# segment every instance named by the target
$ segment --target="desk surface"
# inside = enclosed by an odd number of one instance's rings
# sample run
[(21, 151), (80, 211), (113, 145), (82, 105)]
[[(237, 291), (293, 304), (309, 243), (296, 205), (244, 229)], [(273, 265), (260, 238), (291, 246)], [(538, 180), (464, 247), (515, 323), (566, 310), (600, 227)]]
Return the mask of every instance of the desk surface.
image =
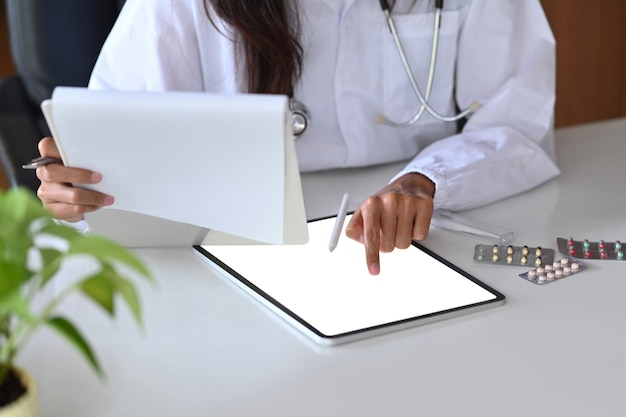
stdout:
[[(424, 244), (505, 294), (508, 302), (502, 307), (337, 347), (319, 347), (307, 342), (284, 323), (227, 282), (187, 248), (138, 250), (154, 271), (159, 283), (158, 288), (142, 287), (146, 326), (144, 333), (136, 329), (124, 309), (113, 324), (81, 299), (69, 300), (66, 308), (93, 344), (108, 376), (102, 383), (73, 350), (55, 335), (42, 331), (34, 337), (18, 361), (33, 372), (39, 383), (41, 417), (158, 416), (418, 416), (626, 416), (626, 272), (626, 261), (593, 261), (586, 272), (542, 287), (517, 277), (528, 268), (480, 264), (472, 261), (475, 240), (434, 228)], [(626, 189), (622, 165), (626, 154), (626, 119), (557, 130), (557, 154), (563, 175), (529, 192), (464, 214), (515, 231), (515, 243), (556, 248), (556, 236), (626, 241)], [(308, 174), (303, 179), (309, 217), (332, 214), (345, 191), (364, 198), (387, 181), (397, 168), (390, 166), (370, 169)]]

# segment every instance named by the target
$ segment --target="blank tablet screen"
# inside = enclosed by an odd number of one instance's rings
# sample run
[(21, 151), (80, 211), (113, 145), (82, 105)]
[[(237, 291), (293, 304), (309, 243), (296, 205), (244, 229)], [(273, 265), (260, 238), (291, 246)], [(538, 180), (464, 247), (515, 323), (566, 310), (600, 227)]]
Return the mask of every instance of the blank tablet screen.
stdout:
[(233, 280), (262, 302), (292, 319), (306, 332), (312, 332), (313, 339), (325, 339), (329, 343), (341, 342), (341, 337), (351, 335), (350, 340), (355, 340), (360, 332), (364, 338), (370, 331), (401, 324), (405, 327), (420, 324), (420, 319), (442, 318), (451, 313), (455, 315), (504, 301), (504, 296), (419, 245), (415, 245), (403, 250), (397, 249), (390, 253), (380, 253), (381, 274), (372, 277), (366, 268), (364, 246), (346, 237), (344, 230), (335, 250), (331, 253), (328, 248), (329, 240), (335, 221), (333, 217), (309, 222), (310, 241), (306, 245), (200, 246), (195, 250), (220, 267), (228, 278)]

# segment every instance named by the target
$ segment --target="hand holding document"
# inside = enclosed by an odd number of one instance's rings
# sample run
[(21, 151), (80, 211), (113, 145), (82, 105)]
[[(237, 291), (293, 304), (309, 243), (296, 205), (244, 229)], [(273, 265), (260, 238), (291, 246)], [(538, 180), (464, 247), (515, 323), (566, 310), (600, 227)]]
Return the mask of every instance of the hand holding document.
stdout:
[[(167, 228), (169, 234), (179, 226), (194, 235), (210, 232), (207, 236), (229, 239), (229, 243), (248, 242), (280, 244), (306, 242), (308, 235), (298, 167), (289, 121), (288, 99), (284, 96), (243, 94), (213, 94), (201, 92), (142, 92), (98, 91), (72, 87), (58, 87), (50, 100), (41, 105), (65, 165), (89, 169), (103, 174), (103, 182), (89, 187), (114, 197), (115, 205), (86, 216), (91, 229), (97, 232), (92, 225), (101, 226), (104, 232), (115, 226), (130, 230), (138, 240), (137, 246), (154, 246), (151, 238), (142, 243), (141, 236), (155, 234), (150, 219), (158, 220), (157, 224), (172, 222)], [(119, 216), (108, 216), (105, 223), (97, 221), (109, 210), (120, 212)], [(128, 221), (128, 213), (143, 216), (142, 221)], [(195, 237), (189, 244), (199, 243)], [(166, 235), (162, 244), (168, 244)]]

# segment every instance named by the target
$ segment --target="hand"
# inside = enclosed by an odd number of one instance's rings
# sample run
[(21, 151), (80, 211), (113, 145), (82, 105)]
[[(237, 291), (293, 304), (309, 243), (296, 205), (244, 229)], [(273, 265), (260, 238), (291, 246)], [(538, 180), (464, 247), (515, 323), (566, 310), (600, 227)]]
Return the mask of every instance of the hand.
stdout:
[(369, 272), (374, 276), (380, 273), (379, 252), (390, 252), (395, 248), (405, 249), (410, 245), (412, 240), (424, 240), (428, 233), (433, 212), (433, 199), (435, 191), (435, 184), (422, 174), (411, 173), (397, 179), (363, 202), (353, 215), (346, 229), (346, 236), (365, 244), (366, 260)]
[[(41, 182), (37, 194), (44, 206), (55, 218), (71, 222), (79, 221), (84, 219), (84, 213), (92, 212), (102, 207), (113, 204), (113, 197), (94, 191), (74, 187), (72, 184), (98, 184), (102, 178), (101, 174), (83, 169), (65, 167), (61, 164), (54, 163), (37, 168), (36, 173)], [(52, 137), (45, 137), (38, 143), (39, 151), (41, 155), (60, 159), (60, 155)]]

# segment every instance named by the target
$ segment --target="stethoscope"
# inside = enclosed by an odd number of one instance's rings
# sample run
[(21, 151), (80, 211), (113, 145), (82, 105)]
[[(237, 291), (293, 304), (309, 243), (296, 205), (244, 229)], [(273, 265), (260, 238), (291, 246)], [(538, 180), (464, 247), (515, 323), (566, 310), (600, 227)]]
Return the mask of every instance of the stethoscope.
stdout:
[[(429, 102), (434, 76), (437, 55), (443, 5), (444, 0), (435, 0), (435, 10), (433, 38), (427, 83), (425, 92), (423, 93), (415, 79), (400, 38), (387, 0), (379, 0), (395, 45), (412, 88), (420, 103), (420, 107), (411, 118), (403, 122), (392, 121), (382, 114), (376, 115), (375, 123), (398, 127), (407, 127), (416, 123), (422, 116), (426, 112), (436, 119), (445, 122), (451, 122), (464, 118), (477, 111), (480, 107), (480, 103), (474, 101), (465, 109), (454, 115), (448, 116), (440, 114), (430, 106)], [(304, 133), (309, 123), (310, 117), (306, 108), (301, 102), (291, 99), (290, 106), (293, 132), (296, 137)]]

